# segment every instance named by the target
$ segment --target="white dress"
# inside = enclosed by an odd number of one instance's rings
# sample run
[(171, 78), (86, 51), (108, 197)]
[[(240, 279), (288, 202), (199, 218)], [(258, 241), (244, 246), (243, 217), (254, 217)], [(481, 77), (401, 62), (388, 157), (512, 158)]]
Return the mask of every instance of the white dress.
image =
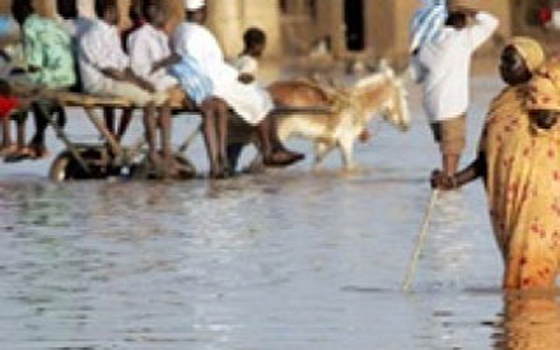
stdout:
[(241, 83), (238, 79), (240, 72), (226, 62), (222, 50), (213, 34), (207, 29), (199, 24), (187, 22), (178, 26), (172, 41), (172, 45), (176, 53), (180, 55), (189, 55), (197, 60), (203, 72), (209, 77), (213, 84), (212, 95), (223, 99), (243, 120), (252, 125), (259, 124), (269, 114), (273, 107), (272, 97), (263, 87), (256, 83), (248, 84)]
[(259, 65), (257, 60), (253, 57), (249, 55), (241, 55), (234, 63), (235, 68), (241, 73), (244, 74), (249, 74), (253, 76), (256, 76), (258, 71), (258, 67)]

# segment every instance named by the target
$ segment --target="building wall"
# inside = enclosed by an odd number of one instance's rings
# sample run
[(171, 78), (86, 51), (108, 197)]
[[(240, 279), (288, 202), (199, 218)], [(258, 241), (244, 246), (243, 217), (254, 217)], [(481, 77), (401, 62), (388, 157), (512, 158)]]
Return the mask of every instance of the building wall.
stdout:
[[(347, 50), (346, 45), (344, 15), (344, 0), (318, 0), (318, 8), (317, 21), (308, 21), (307, 36), (312, 40), (328, 36), (332, 39), (332, 52), (335, 57), (342, 58), (361, 56), (383, 57), (398, 61), (405, 59), (408, 55), (409, 31), (409, 22), (420, 3), (416, 0), (364, 0), (364, 14), (366, 22), (365, 35), (366, 47), (364, 52), (352, 52)], [(509, 0), (481, 2), (483, 8), (497, 15), (501, 21), (498, 38), (506, 38), (510, 36), (512, 31), (512, 14)], [(286, 0), (289, 2), (298, 2), (300, 0)], [(285, 40), (288, 44), (291, 40)], [(496, 40), (501, 43), (504, 40)], [(301, 36), (306, 37), (302, 32)], [(297, 28), (301, 31), (305, 30)]]
[(267, 43), (266, 56), (271, 57), (276, 57), (281, 54), (280, 15), (279, 0), (208, 0), (209, 10), (208, 26), (216, 35), (228, 57), (234, 57), (238, 55), (243, 47), (242, 37), (245, 30), (250, 27), (256, 26), (262, 29), (266, 32), (268, 39)]

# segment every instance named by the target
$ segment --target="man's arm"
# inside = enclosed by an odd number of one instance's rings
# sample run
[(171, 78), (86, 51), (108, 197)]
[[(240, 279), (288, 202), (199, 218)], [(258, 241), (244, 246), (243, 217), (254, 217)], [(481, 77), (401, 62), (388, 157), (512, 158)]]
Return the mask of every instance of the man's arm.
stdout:
[(437, 170), (432, 173), (431, 182), (432, 187), (442, 190), (450, 190), (459, 188), (481, 177), (485, 178), (487, 171), (486, 157), (485, 157), (484, 153), (479, 153), (478, 157), (467, 167), (461, 171), (452, 176), (446, 176), (442, 171)]
[(467, 32), (469, 38), (471, 51), (474, 51), (490, 38), (497, 29), (499, 25), (499, 21), (498, 18), (486, 12), (472, 12), (471, 14), (474, 19), (475, 24), (465, 29)]
[(171, 55), (155, 63), (152, 68), (151, 71), (152, 74), (159, 70), (176, 64), (181, 62), (182, 59), (181, 56), (175, 53), (172, 53)]

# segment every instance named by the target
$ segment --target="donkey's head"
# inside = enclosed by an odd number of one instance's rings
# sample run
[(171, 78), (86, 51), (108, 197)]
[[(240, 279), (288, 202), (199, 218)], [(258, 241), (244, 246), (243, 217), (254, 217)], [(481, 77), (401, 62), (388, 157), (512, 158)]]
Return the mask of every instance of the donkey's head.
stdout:
[(407, 99), (407, 93), (401, 78), (396, 76), (392, 68), (388, 66), (383, 66), (379, 72), (364, 78), (357, 82), (352, 91), (353, 100), (355, 100), (362, 112), (370, 115), (376, 112), (382, 112), (384, 119), (402, 131), (407, 131), (410, 125), (410, 117)]

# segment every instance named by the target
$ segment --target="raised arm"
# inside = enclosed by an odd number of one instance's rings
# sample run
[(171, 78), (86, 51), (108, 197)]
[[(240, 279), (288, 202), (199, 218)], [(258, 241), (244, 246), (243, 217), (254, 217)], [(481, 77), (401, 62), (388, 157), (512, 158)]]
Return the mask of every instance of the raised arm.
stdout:
[(474, 51), (490, 38), (497, 29), (499, 25), (499, 20), (494, 16), (486, 12), (478, 12), (473, 14), (475, 24), (465, 29), (469, 38), (471, 49)]

